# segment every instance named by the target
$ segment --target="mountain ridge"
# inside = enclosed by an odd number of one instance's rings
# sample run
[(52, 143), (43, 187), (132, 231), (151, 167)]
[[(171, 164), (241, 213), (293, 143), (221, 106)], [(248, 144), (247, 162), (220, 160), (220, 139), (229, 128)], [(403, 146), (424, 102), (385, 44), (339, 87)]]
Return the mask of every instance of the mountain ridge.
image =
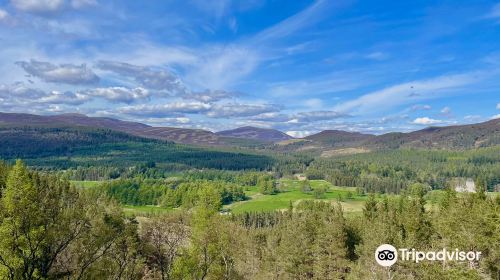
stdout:
[(272, 129), (255, 127), (251, 126), (244, 126), (238, 128), (216, 132), (216, 134), (221, 136), (239, 138), (252, 139), (269, 142), (276, 142), (289, 140), (294, 138), (285, 133), (278, 130)]
[(500, 119), (495, 119), (480, 123), (438, 127), (434, 126), (410, 132), (392, 132), (380, 135), (368, 134), (338, 130), (326, 130), (301, 138), (294, 138), (278, 130), (248, 126), (215, 132), (199, 129), (168, 127), (156, 127), (137, 122), (127, 121), (106, 117), (91, 117), (81, 114), (65, 114), (45, 116), (21, 113), (0, 113), (0, 125), (19, 126), (50, 126), (55, 127), (63, 125), (102, 128), (128, 133), (135, 136), (170, 141), (178, 143), (209, 146), (241, 145), (246, 146), (271, 145), (284, 147), (289, 146), (291, 150), (318, 149), (326, 150), (331, 149), (349, 148), (384, 149), (411, 148), (437, 148), (462, 149), (496, 145), (500, 145)]

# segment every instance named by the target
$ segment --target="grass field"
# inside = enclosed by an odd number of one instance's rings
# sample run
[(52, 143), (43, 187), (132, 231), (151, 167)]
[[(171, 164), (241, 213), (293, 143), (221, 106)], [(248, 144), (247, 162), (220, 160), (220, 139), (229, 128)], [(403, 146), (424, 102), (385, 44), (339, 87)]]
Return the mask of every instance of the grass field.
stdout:
[(223, 208), (230, 210), (234, 213), (239, 213), (251, 211), (271, 211), (289, 208), (290, 201), (293, 205), (297, 205), (300, 201), (307, 200), (330, 201), (340, 201), (345, 211), (350, 212), (361, 211), (367, 196), (357, 196), (355, 188), (341, 187), (337, 187), (323, 180), (311, 180), (310, 184), (313, 189), (319, 187), (325, 187), (327, 190), (322, 199), (316, 199), (312, 193), (305, 193), (300, 190), (301, 182), (297, 180), (285, 179), (281, 179), (279, 184), (280, 192), (274, 195), (263, 195), (258, 193), (258, 189), (255, 187), (248, 188), (244, 193), (251, 198), (248, 200), (227, 205)]

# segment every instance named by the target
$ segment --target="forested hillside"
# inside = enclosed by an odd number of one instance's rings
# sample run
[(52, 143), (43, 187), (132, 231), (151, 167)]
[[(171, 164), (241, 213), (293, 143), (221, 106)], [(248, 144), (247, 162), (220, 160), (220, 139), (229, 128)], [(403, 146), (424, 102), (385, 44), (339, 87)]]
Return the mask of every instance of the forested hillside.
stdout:
[(332, 149), (353, 148), (361, 148), (365, 150), (381, 150), (405, 148), (436, 149), (460, 150), (483, 147), (490, 147), (500, 144), (500, 118), (481, 123), (467, 125), (436, 127), (431, 127), (424, 129), (407, 133), (397, 132), (393, 132), (375, 136), (374, 135), (334, 130), (328, 130), (305, 137), (303, 141), (285, 143), (275, 148), (279, 149), (300, 150), (309, 150), (332, 151)]
[(0, 157), (4, 159), (24, 158), (31, 165), (47, 169), (64, 169), (81, 167), (118, 168), (122, 170), (139, 166), (155, 167), (164, 172), (194, 168), (207, 168), (237, 170), (242, 169), (269, 169), (273, 163), (273, 159), (267, 156), (236, 151), (211, 149), (186, 146), (164, 141), (143, 138), (105, 129), (96, 129), (84, 127), (62, 127), (58, 128), (38, 127), (0, 127)]
[(414, 182), (423, 183), (434, 189), (445, 189), (450, 183), (452, 178), (461, 177), (473, 179), (491, 191), (500, 183), (500, 146), (464, 151), (445, 151), (408, 149), (372, 152), (353, 155), (340, 156), (329, 158), (319, 158), (312, 162), (306, 173), (310, 179), (325, 179), (336, 185), (358, 187), (362, 188), (369, 192), (398, 193)]

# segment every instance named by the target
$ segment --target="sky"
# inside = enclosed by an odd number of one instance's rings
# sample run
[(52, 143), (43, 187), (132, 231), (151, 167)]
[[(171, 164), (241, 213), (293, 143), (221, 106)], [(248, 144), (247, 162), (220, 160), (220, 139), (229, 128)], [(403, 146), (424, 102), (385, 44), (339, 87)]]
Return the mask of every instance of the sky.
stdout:
[(67, 113), (81, 113), (89, 116), (110, 117), (141, 122), (156, 126), (196, 128), (218, 131), (247, 125), (281, 130), (293, 136), (300, 137), (326, 129), (334, 129), (379, 134), (395, 131), (410, 131), (432, 126), (440, 126), (481, 122), (500, 117), (500, 1), (366, 1), (343, 0), (330, 1), (246, 0), (120, 1), (88, 0), (0, 0), (0, 111), (48, 115)]

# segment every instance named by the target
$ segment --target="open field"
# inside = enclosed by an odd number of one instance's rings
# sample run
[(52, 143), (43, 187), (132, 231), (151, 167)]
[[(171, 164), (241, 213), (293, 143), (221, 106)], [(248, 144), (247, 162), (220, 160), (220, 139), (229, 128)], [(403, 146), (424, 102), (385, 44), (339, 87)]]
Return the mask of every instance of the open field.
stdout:
[(273, 211), (288, 208), (291, 202), (294, 206), (304, 200), (335, 201), (340, 201), (343, 207), (346, 212), (354, 212), (361, 211), (366, 198), (365, 194), (361, 196), (356, 194), (356, 188), (340, 187), (334, 186), (328, 182), (323, 180), (311, 180), (310, 184), (313, 189), (319, 187), (325, 187), (327, 190), (322, 199), (315, 199), (313, 192), (305, 193), (300, 190), (300, 186), (301, 182), (297, 180), (283, 179), (279, 181), (280, 192), (274, 195), (260, 195), (256, 187), (248, 188), (244, 193), (251, 198), (248, 200), (227, 205), (223, 208), (229, 209), (234, 213), (239, 213), (251, 211)]

